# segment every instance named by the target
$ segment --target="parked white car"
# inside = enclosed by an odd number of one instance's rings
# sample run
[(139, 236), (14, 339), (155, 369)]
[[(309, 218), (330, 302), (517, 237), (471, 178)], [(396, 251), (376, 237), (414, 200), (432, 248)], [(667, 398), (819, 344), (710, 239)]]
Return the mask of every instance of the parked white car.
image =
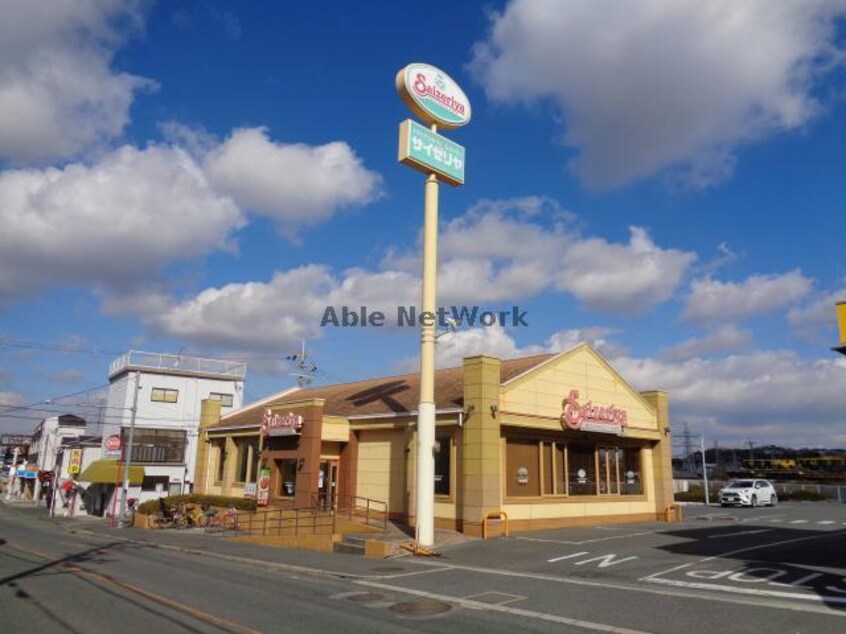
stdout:
[(755, 507), (764, 504), (774, 507), (778, 501), (776, 492), (772, 484), (766, 480), (752, 479), (742, 479), (734, 481), (719, 491), (719, 501), (722, 506), (738, 505)]

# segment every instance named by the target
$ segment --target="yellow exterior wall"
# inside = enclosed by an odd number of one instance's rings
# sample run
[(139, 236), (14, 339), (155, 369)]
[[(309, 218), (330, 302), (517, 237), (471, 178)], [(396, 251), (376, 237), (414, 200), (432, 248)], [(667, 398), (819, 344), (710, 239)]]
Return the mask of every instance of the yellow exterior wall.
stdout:
[(561, 430), (559, 419), (563, 411), (562, 403), (572, 389), (579, 390), (579, 403), (586, 403), (589, 399), (595, 404), (603, 406), (614, 405), (627, 411), (628, 427), (624, 429), (624, 436), (638, 437), (643, 435), (640, 431), (657, 432), (656, 414), (650, 405), (614, 371), (612, 367), (588, 346), (583, 345), (504, 387), (500, 398), (503, 423), (521, 425), (520, 417), (508, 415), (511, 411), (541, 419), (521, 424), (553, 430)]
[(592, 498), (592, 501), (533, 504), (505, 504), (504, 509), (508, 514), (509, 520), (533, 520), (542, 519), (596, 517), (644, 514), (654, 514), (654, 506), (652, 502), (641, 500), (630, 502), (620, 498), (606, 502)]
[(349, 422), (345, 417), (324, 416), (321, 431), (321, 440), (325, 442), (349, 442), (350, 427)]
[(405, 462), (405, 432), (400, 430), (360, 431), (358, 450), (357, 496), (388, 502), (389, 513), (404, 513), (406, 467)]
[(837, 314), (839, 335), (841, 344), (846, 344), (846, 302), (839, 302), (836, 306), (836, 310)]

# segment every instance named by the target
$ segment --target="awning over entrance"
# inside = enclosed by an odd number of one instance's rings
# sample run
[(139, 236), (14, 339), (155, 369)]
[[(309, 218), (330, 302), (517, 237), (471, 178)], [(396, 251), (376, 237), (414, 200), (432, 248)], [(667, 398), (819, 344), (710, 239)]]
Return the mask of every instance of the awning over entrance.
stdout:
[[(123, 479), (123, 464), (116, 460), (97, 460), (84, 469), (79, 476), (78, 481), (85, 482), (111, 484), (119, 484)], [(137, 465), (130, 465), (129, 474), (130, 485), (140, 485), (145, 475), (144, 467)]]

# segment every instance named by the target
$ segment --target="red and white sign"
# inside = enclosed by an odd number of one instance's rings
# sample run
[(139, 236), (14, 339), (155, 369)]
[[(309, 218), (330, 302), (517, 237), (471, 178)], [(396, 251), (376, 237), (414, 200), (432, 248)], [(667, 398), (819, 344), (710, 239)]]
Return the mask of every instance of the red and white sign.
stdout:
[(276, 436), (299, 435), (301, 432), (304, 420), (302, 415), (295, 414), (291, 412), (282, 414), (273, 412), (270, 409), (266, 409), (263, 416), (261, 426), (261, 433), (266, 436)]
[(583, 404), (579, 403), (579, 390), (572, 389), (563, 403), (563, 412), (561, 416), (561, 425), (567, 429), (579, 431), (587, 431), (618, 434), (622, 433), (622, 428), (628, 425), (627, 411), (613, 405), (605, 406), (596, 405), (589, 401)]
[(121, 453), (122, 444), (120, 435), (115, 434), (107, 437), (104, 442), (103, 449), (104, 457), (108, 458), (111, 457), (119, 457)]

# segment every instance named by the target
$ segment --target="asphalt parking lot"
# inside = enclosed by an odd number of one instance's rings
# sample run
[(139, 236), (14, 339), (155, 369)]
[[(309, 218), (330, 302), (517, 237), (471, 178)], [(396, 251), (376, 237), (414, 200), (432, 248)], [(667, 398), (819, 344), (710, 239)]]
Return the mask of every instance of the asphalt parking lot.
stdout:
[(400, 574), (379, 583), (415, 590), (424, 596), (459, 597), (537, 613), (565, 613), (595, 625), (597, 629), (620, 627), (640, 631), (747, 632), (831, 632), (846, 629), (846, 505), (833, 503), (783, 503), (773, 508), (732, 508), (687, 506), (683, 522), (600, 526), (551, 530), (465, 544), (445, 552), (440, 560), (415, 562), (429, 569), (418, 574)]

